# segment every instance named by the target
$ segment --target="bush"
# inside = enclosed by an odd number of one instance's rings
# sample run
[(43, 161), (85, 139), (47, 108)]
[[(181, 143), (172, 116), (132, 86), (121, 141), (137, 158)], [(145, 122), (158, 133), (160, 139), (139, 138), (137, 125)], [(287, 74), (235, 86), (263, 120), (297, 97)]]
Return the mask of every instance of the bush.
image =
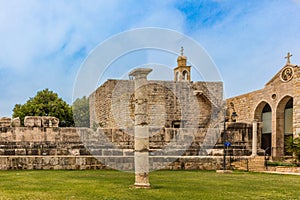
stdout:
[(286, 144), (286, 150), (288, 153), (292, 153), (294, 158), (295, 158), (295, 161), (300, 161), (300, 137), (295, 138), (291, 137), (289, 137), (288, 139), (287, 137)]
[(268, 161), (267, 164), (267, 166), (279, 166), (294, 167), (299, 166), (299, 162), (298, 164), (294, 163), (290, 163), (280, 162), (274, 162)]

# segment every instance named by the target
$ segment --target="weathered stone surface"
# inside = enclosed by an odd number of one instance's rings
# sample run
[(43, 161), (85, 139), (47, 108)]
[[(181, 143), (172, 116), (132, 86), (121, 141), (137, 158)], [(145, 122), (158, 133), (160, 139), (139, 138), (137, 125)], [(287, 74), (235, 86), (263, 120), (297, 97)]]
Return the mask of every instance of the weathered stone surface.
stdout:
[(15, 127), (20, 127), (21, 126), (21, 122), (19, 117), (15, 118), (13, 118), (12, 121), (12, 126)]
[(0, 127), (10, 127), (11, 125), (11, 118), (6, 117), (2, 117), (1, 119), (0, 117)]
[[(37, 127), (7, 127), (5, 131), (0, 133), (0, 169), (101, 169), (108, 166), (113, 167), (117, 167), (121, 170), (134, 170), (134, 162), (133, 158), (134, 154), (133, 148), (134, 148), (133, 136), (127, 137), (126, 133), (119, 129), (107, 130), (109, 129), (99, 129), (96, 133), (92, 129), (82, 128), (59, 128), (51, 127), (47, 128)], [(222, 163), (222, 156), (223, 144), (220, 139), (216, 146), (211, 148), (220, 149), (220, 157), (203, 158), (199, 157), (199, 143), (202, 142), (205, 135), (205, 129), (198, 129), (197, 135), (197, 139), (187, 150), (181, 146), (174, 146), (174, 149), (159, 151), (163, 148), (170, 144), (170, 141), (175, 141), (191, 129), (182, 130), (172, 128), (159, 130), (150, 128), (150, 156), (149, 164), (150, 170), (157, 169), (208, 169), (210, 170), (221, 169)], [(241, 149), (229, 149), (228, 153), (238, 155), (251, 155), (251, 125), (235, 124), (235, 129), (228, 123), (228, 129), (227, 133), (233, 146), (237, 146)], [(112, 140), (112, 134), (118, 148), (109, 144)], [(196, 156), (191, 159), (184, 158), (185, 155), (192, 156)], [(178, 161), (173, 156), (183, 155)], [(95, 159), (94, 156), (101, 156), (99, 160)], [(107, 133), (111, 137), (106, 137)], [(217, 150), (214, 154), (218, 155)], [(86, 141), (85, 145), (82, 141)]]
[[(138, 116), (136, 120), (134, 118), (136, 103), (136, 99), (134, 96), (134, 82), (129, 80), (108, 80), (90, 96), (90, 101), (91, 125), (95, 123), (99, 125), (106, 130), (113, 130), (111, 131), (105, 131), (106, 137), (112, 138), (112, 142), (119, 145), (123, 148), (133, 148), (133, 129), (134, 124), (141, 125), (148, 123), (152, 130), (150, 130), (150, 148), (157, 149), (163, 147), (175, 138), (184, 139), (184, 136), (178, 134), (178, 136), (174, 135), (176, 131), (167, 130), (176, 126), (182, 127), (207, 128), (212, 118), (216, 118), (213, 114), (213, 108), (212, 104), (217, 105), (221, 103), (223, 98), (222, 91), (222, 82), (194, 82), (150, 81), (142, 89), (147, 94), (143, 95), (142, 101), (147, 95), (147, 108), (141, 107), (141, 109), (137, 109), (137, 113), (147, 111), (149, 116), (143, 115)], [(193, 131), (198, 133), (199, 141), (195, 142), (199, 147), (206, 133), (207, 129), (203, 129), (200, 131)], [(202, 91), (200, 95), (194, 95), (193, 90)], [(194, 150), (194, 153), (188, 153), (194, 155), (198, 153)]]
[(26, 116), (24, 119), (24, 126), (27, 127), (41, 127), (42, 125), (42, 117), (38, 116)]
[(26, 116), (24, 120), (24, 126), (27, 127), (58, 127), (59, 123), (59, 119), (55, 117), (49, 116)]
[(45, 127), (58, 127), (59, 125), (59, 119), (55, 117), (49, 116), (43, 116), (42, 119), (42, 126)]
[[(207, 127), (211, 119), (215, 117), (213, 111), (215, 105), (221, 105), (223, 98), (223, 87), (222, 82), (184, 82), (162, 81), (152, 81), (150, 80), (146, 87), (146, 93), (145, 95), (149, 97), (147, 104), (147, 108), (141, 107), (138, 109), (147, 110), (148, 112), (148, 119), (141, 119), (140, 121), (149, 123), (149, 126), (172, 128), (177, 121), (181, 127)], [(94, 124), (98, 124), (103, 128), (117, 129), (115, 128), (125, 129), (132, 128), (134, 125), (135, 100), (134, 95), (134, 82), (131, 80), (108, 80), (93, 93), (90, 96), (90, 112), (91, 128)], [(193, 91), (201, 91), (202, 91), (201, 95), (199, 94), (194, 95)]]

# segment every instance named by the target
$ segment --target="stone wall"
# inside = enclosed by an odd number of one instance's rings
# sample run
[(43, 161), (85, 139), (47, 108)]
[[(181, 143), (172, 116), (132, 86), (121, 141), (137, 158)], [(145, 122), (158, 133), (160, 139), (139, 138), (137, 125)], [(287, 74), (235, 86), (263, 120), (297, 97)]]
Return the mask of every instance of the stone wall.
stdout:
[(97, 159), (92, 156), (0, 156), (0, 170), (35, 170), (33, 169), (40, 170), (64, 170), (93, 169), (107, 169), (108, 167), (100, 163)]
[[(181, 127), (191, 127), (195, 128), (200, 127), (207, 127), (212, 116), (214, 114), (213, 107), (219, 107), (222, 105), (223, 95), (223, 87), (222, 82), (184, 82), (162, 81), (149, 81), (146, 92), (149, 98), (148, 106), (149, 126), (170, 128), (174, 126), (174, 122), (182, 122)], [(99, 124), (101, 127), (114, 129), (116, 128), (125, 129), (133, 127), (134, 113), (134, 83), (130, 80), (108, 80), (93, 93), (90, 96), (90, 111), (91, 127), (95, 124)]]
[(43, 155), (74, 155), (78, 154), (85, 155), (89, 155), (89, 153), (85, 151), (85, 149), (75, 128), (60, 128), (28, 127), (15, 127), (13, 128), (2, 128), (0, 131), (0, 155), (28, 155), (32, 156)]
[[(100, 169), (110, 169), (110, 167), (104, 165), (99, 162), (95, 157), (89, 156), (48, 156), (7, 156), (0, 156), (0, 170), (77, 170)], [(221, 157), (180, 157), (175, 161), (170, 164), (167, 164), (171, 158), (165, 156), (161, 157), (150, 157), (150, 170), (157, 169), (182, 170), (218, 170), (222, 168), (223, 158)], [(133, 156), (129, 157), (121, 157), (126, 162), (123, 162), (128, 168), (127, 168), (123, 170), (133, 169), (134, 165), (133, 160)], [(230, 157), (227, 157), (227, 168), (231, 167), (230, 166)], [(161, 166), (156, 166), (158, 162)]]
[[(116, 165), (121, 170), (133, 169), (133, 157), (134, 153), (133, 148), (133, 136), (120, 129), (98, 129), (97, 131), (87, 128), (71, 128), (49, 127), (2, 127), (0, 130), (0, 169), (4, 170), (9, 169), (102, 169), (112, 167)], [(223, 140), (219, 138), (212, 152), (221, 157), (216, 156), (200, 155), (200, 148), (207, 133), (207, 128), (191, 129), (184, 129), (166, 128), (164, 129), (150, 129), (150, 157), (151, 169), (159, 169), (163, 168), (172, 169), (219, 169), (221, 165), (221, 161), (223, 145)], [(237, 155), (248, 154), (251, 147), (251, 136), (249, 127), (238, 126), (230, 130), (228, 123), (228, 137), (233, 145), (229, 150)], [(188, 138), (192, 139), (189, 147), (185, 147), (183, 142), (189, 139)], [(241, 147), (242, 151), (238, 151), (237, 144)], [(117, 163), (122, 162), (122, 167)]]
[[(59, 119), (55, 117), (51, 116), (26, 116), (24, 119), (24, 126), (27, 127), (58, 127), (59, 125)], [(21, 125), (21, 121), (19, 117), (11, 119), (11, 118), (6, 117), (2, 117), (1, 119), (0, 117), (0, 127), (3, 128), (16, 127), (20, 127)]]

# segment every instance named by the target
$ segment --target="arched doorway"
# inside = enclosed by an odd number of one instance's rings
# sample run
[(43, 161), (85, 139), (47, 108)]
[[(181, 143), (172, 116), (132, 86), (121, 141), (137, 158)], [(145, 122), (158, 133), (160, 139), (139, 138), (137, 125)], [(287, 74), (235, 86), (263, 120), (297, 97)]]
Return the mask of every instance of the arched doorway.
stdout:
[(261, 122), (262, 126), (261, 131), (260, 144), (260, 148), (264, 150), (266, 154), (271, 155), (272, 145), (272, 110), (270, 106), (267, 102), (263, 101), (256, 107), (255, 114), (254, 118), (260, 122)]
[(284, 155), (292, 155), (292, 154), (287, 152), (286, 149), (286, 143), (289, 138), (293, 137), (293, 98), (291, 98), (287, 103), (285, 107), (284, 116)]
[(290, 154), (286, 152), (285, 146), (286, 148), (286, 141), (289, 137), (293, 137), (293, 98), (290, 96), (286, 96), (280, 100), (278, 104), (276, 112), (276, 149), (278, 156), (281, 156), (288, 155)]
[(262, 129), (261, 144), (261, 148), (265, 150), (266, 152), (266, 154), (271, 155), (272, 139), (272, 112), (271, 108), (269, 104), (266, 104), (263, 109), (262, 112)]

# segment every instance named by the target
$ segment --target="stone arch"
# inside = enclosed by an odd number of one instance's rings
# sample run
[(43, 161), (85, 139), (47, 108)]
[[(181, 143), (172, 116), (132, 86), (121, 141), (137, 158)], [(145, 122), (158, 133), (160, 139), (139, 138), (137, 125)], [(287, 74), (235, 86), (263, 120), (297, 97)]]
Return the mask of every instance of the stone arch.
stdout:
[[(276, 149), (278, 156), (282, 156), (285, 155), (285, 140), (289, 137), (291, 137), (293, 133), (289, 131), (287, 132), (286, 133), (287, 125), (292, 126), (293, 121), (289, 121), (289, 120), (293, 120), (292, 117), (292, 111), (290, 108), (293, 109), (293, 97), (289, 95), (285, 95), (278, 103), (276, 109)], [(291, 117), (291, 118), (288, 119), (287, 117)], [(291, 112), (291, 113), (287, 113), (290, 112)]]
[(272, 126), (272, 109), (269, 103), (265, 101), (261, 101), (256, 107), (254, 114), (254, 119), (255, 119), (262, 124), (259, 132), (260, 134), (259, 141), (261, 149), (263, 149), (265, 150), (267, 154), (271, 155), (272, 139), (272, 131), (273, 133)]
[(188, 80), (188, 72), (189, 71), (185, 70), (182, 72), (182, 76), (183, 80)]
[(270, 107), (272, 111), (272, 108), (270, 104), (266, 101), (262, 100), (264, 101), (262, 101), (259, 103), (257, 105), (254, 112), (254, 119), (255, 119), (259, 122), (263, 121), (262, 120), (262, 115), (261, 115), (264, 108), (267, 104), (270, 106)]

